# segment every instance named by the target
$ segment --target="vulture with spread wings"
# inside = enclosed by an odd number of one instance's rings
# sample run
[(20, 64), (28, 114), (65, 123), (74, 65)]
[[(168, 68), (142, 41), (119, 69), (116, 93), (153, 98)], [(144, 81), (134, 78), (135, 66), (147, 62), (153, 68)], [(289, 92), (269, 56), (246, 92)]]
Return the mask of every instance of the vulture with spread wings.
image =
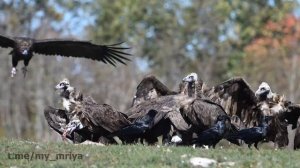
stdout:
[(238, 78), (233, 78), (211, 88), (202, 90), (203, 95), (210, 99), (212, 101), (222, 106), (227, 114), (231, 116), (237, 116), (244, 122), (245, 126), (254, 125), (258, 123), (257, 119), (259, 119), (261, 114), (258, 105), (258, 101), (254, 93), (247, 82), (242, 78), (236, 77)]
[(26, 74), (28, 64), (32, 57), (33, 53), (47, 55), (52, 56), (59, 55), (57, 56), (76, 57), (86, 58), (90, 59), (103, 62), (106, 64), (108, 63), (115, 66), (117, 62), (124, 64), (126, 64), (126, 61), (129, 61), (129, 54), (121, 51), (128, 48), (117, 46), (120, 44), (106, 45), (100, 45), (94, 44), (88, 41), (65, 40), (63, 39), (52, 39), (38, 40), (30, 38), (24, 37), (16, 37), (12, 38), (0, 35), (0, 47), (7, 48), (12, 48), (12, 51), (10, 53), (12, 56), (12, 65), (13, 67), (11, 73), (12, 78), (16, 73), (16, 68), (19, 61), (23, 60), (24, 62), (23, 73)]

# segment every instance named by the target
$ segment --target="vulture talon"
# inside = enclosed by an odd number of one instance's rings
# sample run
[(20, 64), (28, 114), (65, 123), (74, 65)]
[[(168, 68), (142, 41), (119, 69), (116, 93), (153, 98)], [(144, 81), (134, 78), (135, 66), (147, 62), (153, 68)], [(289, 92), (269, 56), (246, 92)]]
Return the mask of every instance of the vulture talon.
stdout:
[(16, 74), (17, 70), (14, 66), (11, 71), (11, 75), (12, 79)]

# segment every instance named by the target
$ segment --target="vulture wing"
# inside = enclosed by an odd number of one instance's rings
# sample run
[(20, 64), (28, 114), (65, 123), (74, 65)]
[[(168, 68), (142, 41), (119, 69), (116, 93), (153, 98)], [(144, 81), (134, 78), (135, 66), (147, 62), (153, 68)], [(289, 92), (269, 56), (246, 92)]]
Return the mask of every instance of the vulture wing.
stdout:
[(235, 115), (241, 118), (242, 121), (247, 123), (248, 124), (252, 121), (256, 119), (258, 117), (254, 117), (258, 114), (253, 111), (256, 111), (257, 104), (257, 100), (255, 96), (255, 94), (251, 89), (248, 83), (242, 78), (233, 78), (231, 79), (226, 81), (208, 90), (204, 91), (204, 95), (208, 97), (214, 102), (221, 105), (224, 109), (227, 114), (231, 116)]
[(0, 35), (0, 47), (6, 48), (10, 47), (13, 48), (15, 44), (15, 41), (12, 39), (8, 37), (6, 37), (2, 35)]
[(49, 106), (49, 107), (44, 110), (44, 114), (47, 121), (49, 125), (49, 126), (59, 133), (63, 134), (62, 133), (63, 131), (65, 126), (66, 126), (69, 121), (69, 120), (65, 112), (65, 110), (57, 109)]
[(114, 132), (130, 124), (131, 124), (127, 119), (125, 115), (124, 114), (119, 112), (114, 109), (109, 105), (105, 104), (99, 105), (101, 104), (89, 104), (84, 107), (84, 116), (88, 119), (86, 120), (90, 121), (93, 125), (101, 127), (110, 132)]
[(189, 131), (189, 130), (191, 127), (185, 120), (182, 116), (180, 112), (175, 110), (176, 111), (173, 111), (169, 112), (165, 118), (169, 118), (170, 121), (177, 131), (185, 132)]
[(54, 40), (36, 40), (33, 46), (33, 50), (35, 53), (47, 55), (57, 55), (69, 57), (79, 57), (86, 58), (94, 60), (101, 61), (105, 63), (109, 63), (115, 66), (116, 62), (119, 62), (123, 64), (127, 64), (124, 62), (131, 60), (125, 56), (127, 56), (131, 55), (122, 51), (123, 50), (128, 48), (119, 47), (118, 45), (121, 44), (107, 45), (97, 45), (87, 41), (63, 40), (58, 40), (52, 39)]
[(177, 93), (170, 90), (161, 82), (154, 76), (151, 75), (144, 78), (137, 87), (137, 91), (135, 97), (133, 101), (133, 105), (135, 105), (147, 100), (153, 99), (158, 97), (168, 95), (173, 95)]
[[(55, 131), (61, 135), (62, 135), (65, 127), (68, 124), (69, 120), (66, 114), (66, 111), (61, 109), (57, 109), (49, 106), (49, 107), (44, 110), (44, 113), (46, 120), (51, 128)], [(78, 130), (74, 131), (71, 135), (67, 135), (67, 138), (71, 140), (75, 143), (80, 143), (88, 139), (93, 140), (89, 138), (91, 137), (91, 133), (88, 131), (83, 129), (82, 130)]]

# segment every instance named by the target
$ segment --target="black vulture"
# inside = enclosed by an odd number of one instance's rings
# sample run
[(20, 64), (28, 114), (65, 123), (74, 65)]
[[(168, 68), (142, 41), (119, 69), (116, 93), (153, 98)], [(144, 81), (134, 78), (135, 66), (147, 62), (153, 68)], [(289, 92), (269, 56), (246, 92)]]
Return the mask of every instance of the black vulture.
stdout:
[(13, 49), (10, 53), (12, 56), (12, 66), (11, 76), (13, 77), (16, 73), (16, 68), (19, 61), (23, 60), (24, 62), (23, 72), (25, 76), (29, 62), (33, 55), (33, 53), (46, 55), (51, 56), (59, 55), (60, 56), (73, 57), (77, 57), (86, 58), (102, 62), (106, 64), (108, 63), (115, 66), (118, 61), (123, 64), (127, 64), (125, 62), (129, 60), (126, 56), (131, 55), (122, 51), (123, 50), (128, 48), (117, 46), (120, 44), (106, 45), (100, 45), (94, 44), (88, 41), (83, 41), (60, 39), (49, 39), (39, 40), (31, 38), (23, 37), (14, 37), (12, 38), (0, 35), (0, 47), (8, 48), (9, 47)]

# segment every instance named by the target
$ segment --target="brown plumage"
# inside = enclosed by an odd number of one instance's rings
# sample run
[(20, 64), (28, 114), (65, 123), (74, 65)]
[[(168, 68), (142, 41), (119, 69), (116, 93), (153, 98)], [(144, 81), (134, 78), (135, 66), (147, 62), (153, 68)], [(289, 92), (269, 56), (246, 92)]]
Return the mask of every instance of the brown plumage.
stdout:
[[(154, 143), (157, 139), (158, 136), (162, 135), (166, 137), (169, 132), (170, 134), (171, 128), (171, 124), (175, 130), (180, 132), (184, 132), (188, 131), (190, 127), (185, 121), (181, 115), (180, 110), (190, 105), (194, 99), (189, 97), (185, 95), (167, 95), (169, 96), (164, 96), (142, 102), (134, 106), (127, 110), (126, 114), (130, 114), (127, 118), (133, 122), (141, 118), (146, 115), (148, 111), (152, 109), (158, 112), (154, 119), (153, 125), (150, 129), (145, 135), (146, 141)], [(158, 127), (158, 125), (163, 125), (163, 127)]]
[(212, 101), (222, 106), (227, 114), (231, 116), (238, 116), (247, 128), (248, 125), (252, 126), (257, 124), (261, 114), (257, 106), (258, 102), (256, 97), (254, 93), (247, 82), (242, 78), (232, 78), (220, 84), (208, 89), (202, 91), (204, 96), (208, 97)]
[[(84, 130), (88, 132), (91, 137), (86, 137), (86, 139), (91, 139), (94, 141), (103, 137), (113, 142), (115, 141), (111, 138), (107, 137), (109, 134), (114, 132), (130, 124), (131, 124), (126, 115), (116, 110), (109, 105), (105, 104), (99, 104), (94, 101), (91, 97), (86, 97), (78, 92), (77, 92), (75, 88), (71, 86), (68, 80), (64, 79), (55, 86), (59, 90), (64, 102), (63, 103), (65, 110), (63, 111), (59, 110), (63, 117), (59, 116), (53, 117), (48, 117), (47, 120), (50, 126), (51, 122), (55, 129), (56, 128), (54, 120), (56, 121), (61, 118), (66, 119), (57, 123), (62, 122), (64, 132), (63, 136), (65, 137), (67, 133), (71, 135), (73, 131), (80, 130)], [(47, 114), (51, 112), (51, 109)], [(61, 130), (61, 128), (57, 130)]]
[(123, 64), (127, 64), (125, 62), (129, 60), (126, 56), (131, 55), (122, 51), (129, 48), (118, 47), (119, 44), (109, 45), (100, 45), (94, 44), (88, 41), (83, 41), (60, 39), (50, 39), (40, 40), (24, 37), (16, 37), (12, 38), (0, 35), (0, 47), (8, 48), (12, 48), (11, 54), (12, 56), (12, 66), (13, 66), (11, 74), (12, 78), (16, 73), (16, 67), (19, 61), (23, 60), (24, 64), (23, 73), (26, 74), (26, 68), (33, 55), (33, 53), (46, 55), (49, 56), (56, 56), (75, 57), (86, 58), (102, 62), (106, 64), (110, 64), (115, 66), (118, 61)]
[(132, 106), (136, 105), (144, 101), (157, 98), (157, 97), (169, 95), (174, 95), (178, 93), (174, 91), (172, 91), (154, 76), (153, 75), (149, 75), (144, 78), (143, 79), (139, 84), (137, 87), (137, 90), (135, 96), (133, 100)]

